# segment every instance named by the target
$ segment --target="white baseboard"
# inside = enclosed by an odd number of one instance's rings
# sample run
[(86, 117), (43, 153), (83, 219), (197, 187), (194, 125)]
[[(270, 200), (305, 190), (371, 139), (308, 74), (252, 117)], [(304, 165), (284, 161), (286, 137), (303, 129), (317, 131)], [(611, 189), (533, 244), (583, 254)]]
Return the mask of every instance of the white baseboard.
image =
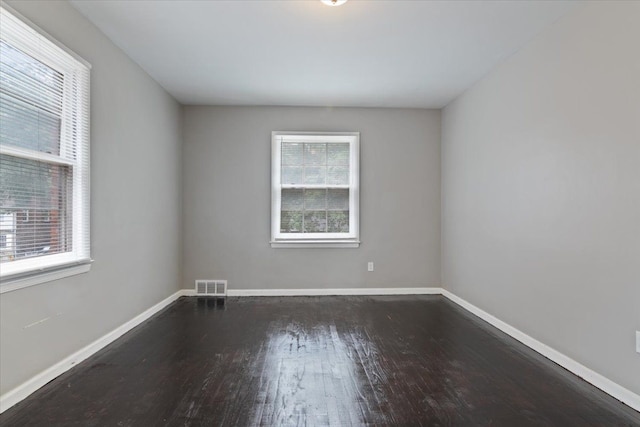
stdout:
[[(232, 297), (263, 296), (322, 296), (377, 295), (442, 295), (442, 288), (436, 287), (412, 287), (410, 288), (341, 288), (319, 289), (227, 289), (227, 296)], [(185, 296), (195, 296), (195, 290), (185, 289)]]
[(359, 295), (414, 295), (418, 294), (425, 295), (438, 295), (442, 294), (442, 289), (438, 287), (413, 287), (409, 288), (343, 288), (321, 289), (227, 289), (227, 296), (336, 296)]
[(640, 396), (603, 376), (565, 355), (541, 342), (533, 338), (521, 331), (459, 297), (445, 289), (442, 289), (442, 295), (463, 308), (537, 352), (608, 394), (624, 403), (634, 409), (640, 412)]
[(180, 297), (186, 295), (185, 290), (180, 290), (146, 310), (127, 322), (52, 366), (36, 375), (22, 384), (0, 396), (0, 414), (24, 399), (37, 390), (49, 382), (91, 356), (129, 331), (153, 316)]

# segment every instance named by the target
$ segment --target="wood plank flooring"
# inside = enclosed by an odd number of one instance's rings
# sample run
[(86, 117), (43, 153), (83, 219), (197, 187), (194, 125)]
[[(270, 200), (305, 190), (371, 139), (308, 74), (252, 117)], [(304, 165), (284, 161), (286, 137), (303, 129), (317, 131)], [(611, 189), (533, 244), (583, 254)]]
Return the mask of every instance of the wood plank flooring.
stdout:
[(640, 426), (640, 414), (624, 405), (487, 324), (440, 296), (260, 297), (228, 298), (224, 306), (211, 299), (183, 298), (80, 365), (67, 372), (0, 416), (1, 426), (217, 426), (393, 425), (538, 426)]

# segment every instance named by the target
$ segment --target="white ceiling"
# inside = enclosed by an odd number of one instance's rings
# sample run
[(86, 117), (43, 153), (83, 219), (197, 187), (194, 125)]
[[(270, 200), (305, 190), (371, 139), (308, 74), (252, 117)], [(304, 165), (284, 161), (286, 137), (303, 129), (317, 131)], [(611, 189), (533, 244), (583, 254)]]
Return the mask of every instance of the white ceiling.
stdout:
[(283, 1), (189, 1), (185, 0), (155, 1), (72, 0), (72, 4), (98, 27), (182, 104), (401, 107), (439, 108), (444, 106), (577, 3), (565, 1), (392, 1), (352, 0), (340, 7), (327, 7), (317, 0)]

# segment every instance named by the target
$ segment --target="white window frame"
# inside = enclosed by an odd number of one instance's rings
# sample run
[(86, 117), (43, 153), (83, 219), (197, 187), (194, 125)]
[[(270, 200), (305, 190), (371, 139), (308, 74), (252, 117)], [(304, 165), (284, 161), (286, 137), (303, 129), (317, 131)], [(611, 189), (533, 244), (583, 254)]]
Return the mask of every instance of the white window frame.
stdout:
[[(18, 20), (20, 31), (34, 33), (30, 40), (6, 32), (6, 42), (64, 75), (62, 110), (61, 117), (61, 137), (60, 156), (8, 145), (0, 145), (0, 154), (57, 165), (69, 166), (73, 170), (71, 215), (73, 224), (71, 239), (72, 250), (67, 252), (36, 257), (4, 263), (0, 266), (0, 293), (3, 293), (89, 271), (91, 262), (89, 237), (90, 229), (90, 201), (89, 140), (90, 130), (89, 93), (90, 89), (89, 76), (91, 65), (3, 2), (0, 2), (0, 11), (3, 20)], [(67, 117), (72, 114), (81, 119), (75, 122), (76, 129), (69, 129)], [(75, 157), (69, 156), (69, 150), (75, 149)], [(74, 97), (70, 94), (80, 91), (81, 95)], [(70, 144), (64, 143), (74, 141)]]
[[(272, 165), (271, 176), (272, 187), (271, 202), (272, 206), (271, 221), (271, 248), (356, 248), (360, 246), (359, 223), (359, 148), (360, 132), (305, 132), (273, 131), (272, 136)], [(349, 233), (282, 233), (280, 225), (281, 215), (281, 190), (288, 188), (349, 188)], [(326, 185), (282, 185), (281, 180), (281, 147), (283, 142), (297, 142), (304, 143), (323, 142), (327, 143), (336, 142), (349, 143), (350, 149), (349, 176), (349, 185), (342, 186)]]

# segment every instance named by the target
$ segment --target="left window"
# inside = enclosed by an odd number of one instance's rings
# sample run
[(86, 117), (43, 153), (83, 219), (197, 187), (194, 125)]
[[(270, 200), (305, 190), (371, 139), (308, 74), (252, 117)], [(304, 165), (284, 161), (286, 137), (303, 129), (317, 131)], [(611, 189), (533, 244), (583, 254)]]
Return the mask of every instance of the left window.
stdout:
[(61, 277), (61, 271), (68, 270), (70, 275), (87, 270), (90, 260), (89, 219), (89, 105), (90, 65), (28, 22), (4, 7), (0, 7), (0, 168), (0, 270), (3, 290), (15, 280), (31, 284), (47, 281), (46, 276), (55, 273), (49, 280)]

